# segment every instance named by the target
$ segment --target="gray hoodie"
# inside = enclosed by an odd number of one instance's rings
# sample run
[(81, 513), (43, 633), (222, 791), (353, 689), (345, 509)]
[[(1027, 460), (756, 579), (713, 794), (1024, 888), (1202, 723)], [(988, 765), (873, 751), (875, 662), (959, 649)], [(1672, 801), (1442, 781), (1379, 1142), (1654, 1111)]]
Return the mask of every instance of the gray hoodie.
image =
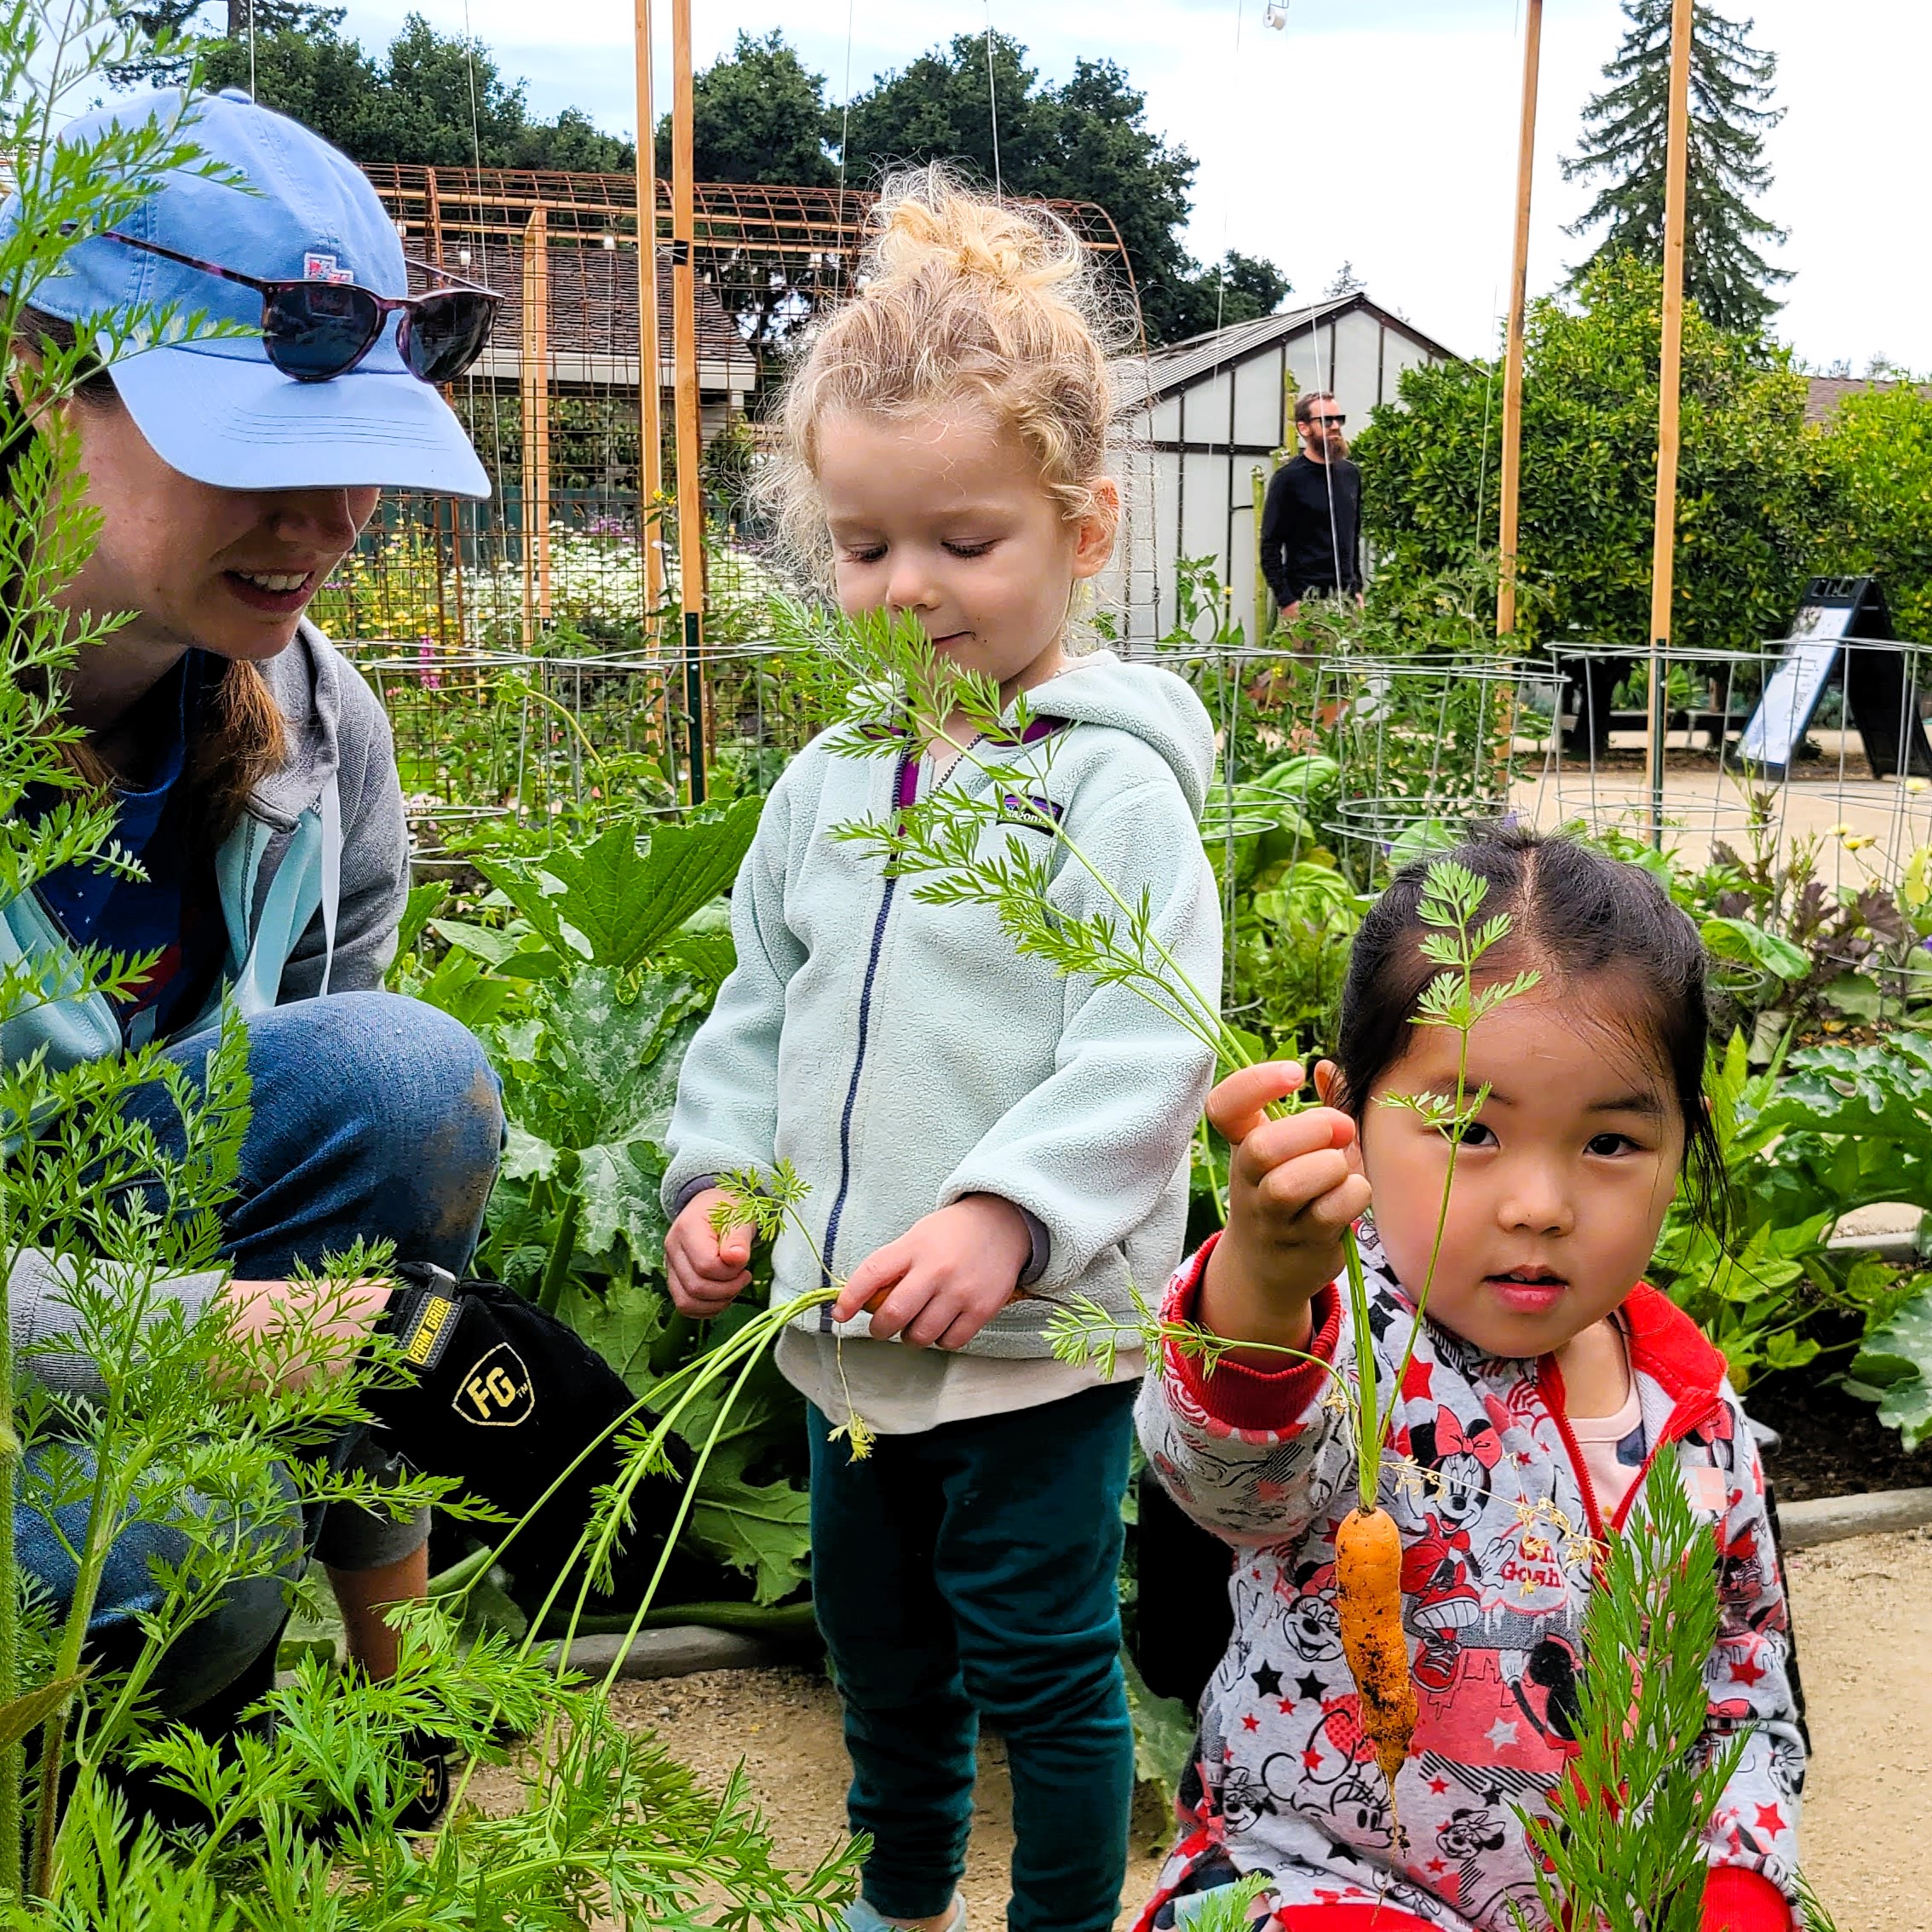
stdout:
[[(1020, 957), (986, 907), (930, 905), (834, 829), (856, 820), (886, 821), (897, 799), (930, 789), (931, 767), (911, 760), (835, 755), (821, 736), (790, 764), (770, 797), (733, 894), (737, 965), (684, 1060), (663, 1195), (670, 1212), (710, 1176), (788, 1159), (812, 1190), (802, 1209), (813, 1240), (788, 1230), (773, 1251), (773, 1299), (780, 1303), (819, 1285), (823, 1266), (839, 1277), (925, 1215), (973, 1193), (1005, 1198), (1036, 1223), (1036, 1252), (1024, 1294), (992, 1318), (968, 1352), (1003, 1358), (1045, 1357), (1055, 1307), (1083, 1294), (1124, 1317), (1134, 1285), (1153, 1296), (1179, 1258), (1183, 1239), (1190, 1141), (1213, 1067), (1209, 1049), (1130, 990), (1062, 978), (1048, 963)], [(1032, 692), (1033, 710), (1068, 727), (1001, 761), (1028, 763), (1064, 831), (1130, 904), (1147, 895), (1156, 933), (1208, 1000), (1218, 1000), (1222, 933), (1216, 894), (1197, 826), (1215, 756), (1210, 719), (1190, 688), (1168, 672), (1096, 653)], [(992, 853), (1013, 840), (1049, 859), (1055, 902), (1076, 917), (1113, 909), (1090, 875), (1052, 836), (1016, 817), (986, 836)], [(986, 778), (962, 759), (942, 782), (983, 794)], [(801, 1318), (829, 1331), (828, 1310)], [(843, 1332), (866, 1334), (863, 1314)]]
[[(289, 758), (261, 785), (216, 856), (216, 870), (230, 944), (220, 984), (206, 1010), (181, 1031), (187, 1035), (214, 1023), (222, 997), (233, 998), (244, 1015), (319, 993), (377, 988), (391, 959), (408, 885), (408, 837), (389, 726), (374, 693), (319, 631), (304, 621), (290, 647), (261, 667), (286, 723)], [(120, 1026), (106, 1000), (99, 996), (35, 1009), (0, 1027), (0, 1056), (14, 1065), (43, 1047), (52, 1066), (66, 1067), (122, 1051)], [(60, 1265), (39, 1250), (7, 1256), (11, 1332), (16, 1351), (72, 1327)], [(65, 942), (32, 893), (0, 907), (0, 964), (65, 952)], [(85, 1392), (100, 1386), (92, 1363), (75, 1354), (26, 1357), (37, 1377), (55, 1387)], [(193, 1311), (207, 1303), (225, 1277), (210, 1272), (180, 1279), (171, 1291)]]

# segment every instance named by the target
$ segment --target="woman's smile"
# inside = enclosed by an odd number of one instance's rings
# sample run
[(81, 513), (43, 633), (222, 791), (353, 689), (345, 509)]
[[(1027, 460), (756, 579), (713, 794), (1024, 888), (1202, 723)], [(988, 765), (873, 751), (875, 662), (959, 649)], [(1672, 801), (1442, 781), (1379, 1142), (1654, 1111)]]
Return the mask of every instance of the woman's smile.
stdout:
[(302, 611), (313, 595), (320, 573), (313, 569), (301, 572), (245, 571), (231, 567), (221, 572), (223, 581), (232, 592), (251, 608), (270, 613), (285, 615)]

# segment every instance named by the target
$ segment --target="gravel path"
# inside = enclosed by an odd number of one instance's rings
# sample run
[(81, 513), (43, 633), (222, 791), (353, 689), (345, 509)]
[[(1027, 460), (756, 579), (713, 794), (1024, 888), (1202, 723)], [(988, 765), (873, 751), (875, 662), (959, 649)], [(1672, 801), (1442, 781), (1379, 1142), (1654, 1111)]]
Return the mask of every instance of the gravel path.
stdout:
[[(1854, 1539), (1792, 1555), (1789, 1567), (1814, 1757), (1805, 1803), (1803, 1838), (1812, 1879), (1843, 1932), (1932, 1932), (1932, 1872), (1920, 1844), (1932, 1780), (1932, 1530)], [(619, 1685), (617, 1707), (630, 1720), (653, 1728), (673, 1752), (709, 1779), (721, 1780), (742, 1757), (783, 1854), (800, 1865), (812, 1862), (841, 1832), (846, 1769), (835, 1699), (821, 1673), (801, 1670), (756, 1670)], [(982, 1747), (982, 1775), (966, 1892), (974, 1932), (997, 1932), (1004, 1924), (1004, 1872), (1012, 1843), (1003, 1747), (991, 1739)], [(1146, 1897), (1159, 1865), (1165, 1821), (1152, 1810), (1136, 1818), (1123, 1928)]]
[(1932, 1871), (1922, 1846), (1932, 1782), (1932, 1529), (1854, 1539), (1795, 1554), (1787, 1561), (1814, 1755), (1801, 1828), (1804, 1854), (1814, 1884), (1843, 1932), (1932, 1932)]

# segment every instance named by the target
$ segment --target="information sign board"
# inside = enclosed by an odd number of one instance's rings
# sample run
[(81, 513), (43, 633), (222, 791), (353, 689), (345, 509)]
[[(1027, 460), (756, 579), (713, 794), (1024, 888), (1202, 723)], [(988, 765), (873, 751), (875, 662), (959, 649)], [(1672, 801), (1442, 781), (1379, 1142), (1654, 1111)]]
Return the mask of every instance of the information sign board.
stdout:
[(1928, 744), (1907, 653), (1896, 647), (1883, 593), (1875, 578), (1812, 578), (1792, 624), (1785, 650), (1767, 679), (1761, 697), (1731, 755), (1735, 762), (1778, 779), (1787, 775), (1826, 690), (1843, 665), (1847, 713), (1860, 736), (1873, 775), (1884, 778), (1904, 771), (1932, 776), (1932, 744)]

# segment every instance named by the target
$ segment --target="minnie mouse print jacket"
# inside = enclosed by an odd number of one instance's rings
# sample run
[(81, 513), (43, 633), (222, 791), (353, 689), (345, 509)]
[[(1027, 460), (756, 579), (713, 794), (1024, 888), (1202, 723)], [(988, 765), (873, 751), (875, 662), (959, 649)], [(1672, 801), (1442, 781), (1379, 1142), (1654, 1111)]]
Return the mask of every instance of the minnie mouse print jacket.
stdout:
[[(1356, 1500), (1353, 1430), (1320, 1361), (1353, 1380), (1352, 1343), (1337, 1284), (1314, 1302), (1314, 1362), (1264, 1373), (1224, 1359), (1210, 1373), (1173, 1347), (1140, 1396), (1138, 1427), (1149, 1461), (1180, 1507), (1233, 1547), (1234, 1636), (1201, 1700), (1197, 1750), (1178, 1804), (1181, 1835), (1138, 1932), (1185, 1925), (1202, 1893), (1256, 1873), (1268, 1879), (1256, 1916), (1290, 1925), (1307, 1906), (1377, 1907), (1458, 1932), (1509, 1932), (1546, 1925), (1523, 1815), (1539, 1817), (1572, 1757), (1584, 1615), (1596, 1549), (1623, 1518), (1603, 1521), (1568, 1421), (1555, 1361), (1492, 1358), (1426, 1321), (1395, 1402), (1392, 1448), (1412, 1466), (1385, 1499), (1404, 1540), (1402, 1594), (1420, 1721), (1390, 1808), (1339, 1640), (1332, 1586), (1335, 1528)], [(1642, 1421), (1644, 1466), (1666, 1449), (1676, 1456), (1691, 1502), (1716, 1527), (1720, 1546), (1721, 1630), (1707, 1665), (1706, 1749), (1742, 1734), (1742, 1753), (1707, 1831), (1706, 1932), (1785, 1932), (1795, 1879), (1798, 1808), (1807, 1751), (1772, 1512), (1757, 1450), (1718, 1352), (1664, 1295), (1640, 1284), (1622, 1307)], [(1365, 1223), (1360, 1233), (1382, 1383), (1391, 1384), (1415, 1326), (1414, 1310)], [(1210, 1244), (1181, 1266), (1164, 1297), (1168, 1320), (1191, 1320)]]

